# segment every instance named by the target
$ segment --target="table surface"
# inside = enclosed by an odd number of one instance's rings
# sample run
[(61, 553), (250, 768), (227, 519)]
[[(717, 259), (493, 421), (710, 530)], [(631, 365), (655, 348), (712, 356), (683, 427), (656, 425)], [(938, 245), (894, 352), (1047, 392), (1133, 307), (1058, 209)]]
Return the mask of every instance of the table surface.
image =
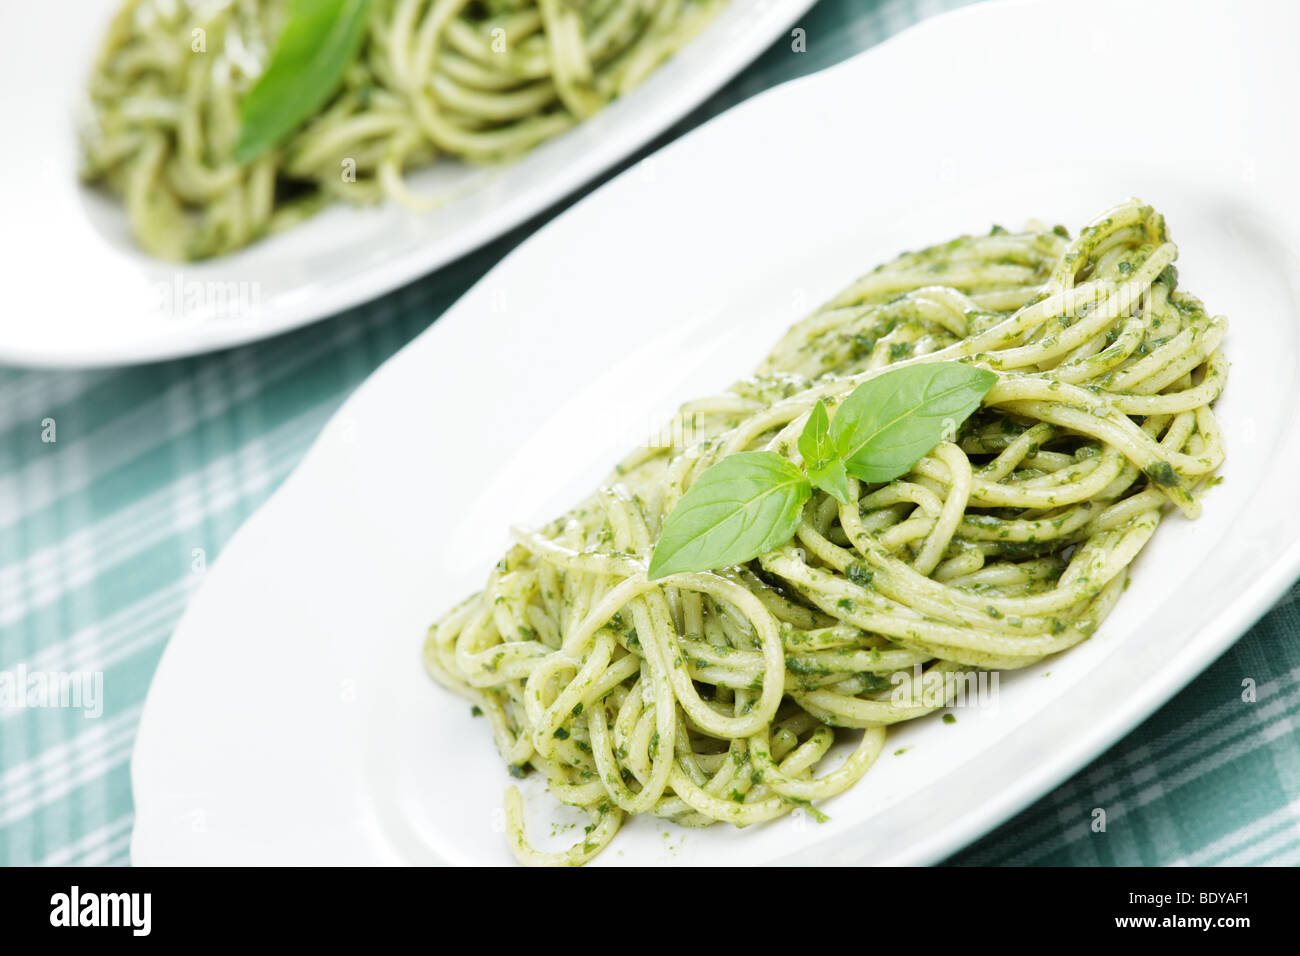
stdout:
[[(223, 353), (129, 369), (53, 373), (0, 368), (0, 688), (24, 675), (55, 672), (102, 675), (102, 714), (91, 718), (85, 709), (11, 706), (0, 695), (0, 864), (127, 864), (133, 815), (129, 763), (137, 724), (153, 671), (189, 597), (234, 531), (290, 472), (334, 410), (374, 369), (432, 322), (510, 249), (567, 205), (567, 201), (479, 251), (396, 292), (295, 333)], [(1166, 706), (1076, 776), (951, 860), (957, 864), (1294, 864), (1300, 862), (1300, 589), (1294, 589), (1236, 645)], [(800, 21), (807, 46), (799, 53), (783, 38), (731, 84), (635, 158), (765, 88), (842, 60), (931, 15), (964, 5), (970, 0), (823, 0)]]

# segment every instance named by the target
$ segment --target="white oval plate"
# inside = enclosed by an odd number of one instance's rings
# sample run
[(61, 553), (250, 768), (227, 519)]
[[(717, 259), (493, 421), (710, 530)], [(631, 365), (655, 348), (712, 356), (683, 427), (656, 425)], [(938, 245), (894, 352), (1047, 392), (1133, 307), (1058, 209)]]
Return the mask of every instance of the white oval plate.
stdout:
[[(893, 731), (885, 755), (853, 791), (826, 802), (823, 826), (795, 818), (741, 831), (722, 825), (695, 832), (637, 819), (596, 863), (925, 862), (940, 860), (1041, 795), (1129, 730), (1231, 645), (1300, 572), (1300, 509), (1291, 506), (1300, 460), (1297, 340), (1300, 335), (1300, 189), (1294, 176), (1295, 124), (1284, 123), (1300, 73), (1289, 46), (1300, 29), (1300, 9), (1291, 5), (1067, 0), (980, 6), (931, 21), (841, 66), (771, 91), (707, 124), (598, 190), (523, 244), (350, 399), (291, 478), (230, 542), (200, 588), (163, 658), (146, 705), (133, 762), (136, 863), (507, 863), (499, 806), (509, 779), (482, 721), (423, 674), (419, 652), (427, 624), (478, 586), (507, 543), (507, 524), (545, 521), (577, 499), (681, 400), (709, 393), (750, 371), (791, 322), (862, 272), (903, 249), (1036, 216), (1076, 228), (1104, 206), (1136, 193), (1167, 214), (1184, 284), (1229, 319), (1230, 384), (1218, 407), (1230, 449), (1223, 484), (1209, 493), (1199, 522), (1169, 516), (1138, 563), (1130, 589), (1096, 638), (1040, 666), (1004, 676), (995, 708), (960, 710), (955, 726), (930, 718)], [(534, 821), (546, 820), (554, 803), (529, 779), (525, 796)]]
[(61, 3), (5, 3), (0, 21), (0, 87), (13, 92), (0, 99), (0, 126), (15, 136), (0, 182), (0, 205), (5, 223), (0, 239), (7, 302), (0, 316), (0, 361), (35, 366), (97, 366), (158, 360), (217, 349), (278, 334), (387, 292), (501, 235), (645, 144), (713, 93), (781, 35), (814, 0), (732, 0), (711, 25), (632, 93), (576, 128), (505, 167), (486, 169), (446, 162), (410, 177), (417, 191), (458, 197), (431, 212), (416, 214), (390, 203), (361, 209), (335, 204), (307, 222), (228, 256), (191, 265), (161, 262), (136, 249), (119, 203), (79, 184), (75, 120), (86, 76), (106, 23), (121, 0), (82, 0), (75, 16)]

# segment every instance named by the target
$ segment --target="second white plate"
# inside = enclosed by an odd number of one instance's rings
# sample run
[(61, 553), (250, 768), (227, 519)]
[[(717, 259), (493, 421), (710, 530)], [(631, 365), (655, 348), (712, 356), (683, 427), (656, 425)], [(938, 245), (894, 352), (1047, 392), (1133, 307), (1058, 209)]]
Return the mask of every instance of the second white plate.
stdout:
[(110, 15), (124, 0), (79, 0), (77, 16), (58, 3), (5, 3), (0, 11), (0, 87), (13, 92), (0, 100), (0, 125), (21, 138), (21, 148), (10, 149), (0, 194), (5, 223), (0, 239), (7, 297), (0, 319), (0, 362), (44, 366), (94, 366), (150, 361), (222, 348), (275, 335), (382, 294), (457, 258), (524, 221), (643, 145), (709, 96), (773, 42), (814, 0), (732, 0), (704, 31), (627, 96), (581, 125), (507, 166), (485, 169), (447, 162), (411, 176), (416, 191), (456, 196), (439, 208), (420, 215), (390, 204), (358, 209), (337, 203), (303, 224), (227, 256), (190, 265), (157, 261), (135, 247), (120, 204), (77, 183), (78, 149), (73, 121), (90, 65)]

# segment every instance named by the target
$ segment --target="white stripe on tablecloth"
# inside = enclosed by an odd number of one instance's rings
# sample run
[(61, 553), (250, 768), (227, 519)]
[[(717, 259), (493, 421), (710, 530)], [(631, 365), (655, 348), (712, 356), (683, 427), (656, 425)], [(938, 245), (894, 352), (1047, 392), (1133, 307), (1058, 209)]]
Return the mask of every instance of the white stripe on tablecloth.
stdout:
[[(235, 505), (243, 495), (263, 496), (269, 485), (285, 475), (300, 458), (339, 401), (332, 398), (305, 411), (240, 448), (183, 475), (153, 493), (13, 563), (0, 567), (0, 626), (13, 624), (38, 606), (54, 600), (68, 590), (88, 584), (108, 568), (180, 531), (201, 524), (205, 519)], [(180, 556), (185, 561), (177, 569), (189, 568), (189, 553)]]
[(86, 730), (5, 771), (0, 777), (0, 826), (5, 826), (64, 796), (81, 785), (95, 779), (129, 759), (143, 704), (137, 704), (120, 714), (100, 720), (88, 721)]
[(38, 865), (47, 866), (93, 865), (88, 858), (92, 856), (109, 856), (124, 836), (129, 844), (134, 814), (129, 812), (83, 836), (74, 842), (51, 853), (41, 860)]

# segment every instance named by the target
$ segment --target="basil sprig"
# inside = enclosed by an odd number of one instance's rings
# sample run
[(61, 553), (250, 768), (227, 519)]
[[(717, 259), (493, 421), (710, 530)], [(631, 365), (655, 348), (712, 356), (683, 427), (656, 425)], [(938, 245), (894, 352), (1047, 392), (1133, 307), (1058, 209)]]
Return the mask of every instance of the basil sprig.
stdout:
[(679, 572), (703, 571), (745, 563), (791, 539), (814, 487), (849, 505), (848, 476), (879, 484), (903, 475), (941, 441), (951, 437), (998, 380), (992, 372), (952, 362), (915, 365), (893, 370), (861, 384), (843, 401), (832, 419), (823, 401), (815, 405), (797, 442), (805, 470), (773, 452), (744, 452), (727, 456), (701, 473), (668, 516), (650, 562), (648, 578), (654, 580)]
[(831, 431), (829, 415), (824, 402), (819, 400), (814, 408), (798, 442), (799, 451), (804, 460), (808, 478), (812, 486), (831, 495), (845, 505), (850, 499), (847, 484), (847, 470)]
[(291, 0), (288, 17), (267, 67), (241, 102), (241, 129), (234, 156), (237, 163), (246, 164), (274, 147), (312, 115), (335, 93), (348, 66), (356, 59), (367, 31), (367, 16), (371, 0)]

